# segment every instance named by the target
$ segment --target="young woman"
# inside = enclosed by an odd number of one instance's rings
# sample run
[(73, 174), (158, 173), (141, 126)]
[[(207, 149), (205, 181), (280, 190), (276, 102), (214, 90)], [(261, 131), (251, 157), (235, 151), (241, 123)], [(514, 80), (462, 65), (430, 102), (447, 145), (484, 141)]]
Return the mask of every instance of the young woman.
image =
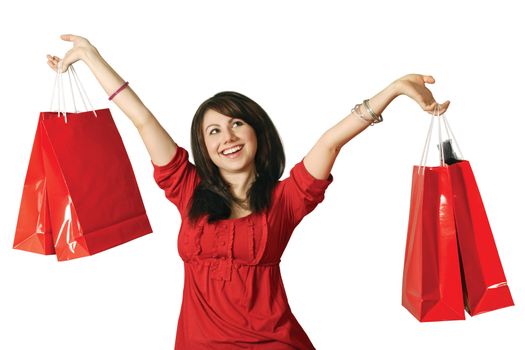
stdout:
[(61, 39), (74, 43), (63, 59), (48, 55), (48, 63), (52, 69), (66, 71), (69, 65), (79, 60), (86, 63), (115, 104), (129, 117), (138, 130), (150, 155), (155, 181), (180, 211), (182, 221), (178, 239), (178, 252), (184, 262), (185, 280), (182, 305), (178, 323), (175, 350), (245, 349), (292, 350), (315, 349), (290, 309), (281, 278), (279, 264), (281, 256), (294, 229), (324, 198), (324, 191), (333, 180), (331, 169), (342, 147), (371, 124), (382, 121), (381, 113), (399, 94), (411, 97), (426, 111), (431, 112), (438, 108), (444, 114), (450, 102), (438, 104), (425, 85), (435, 83), (431, 76), (411, 74), (396, 80), (375, 96), (357, 105), (348, 116), (322, 134), (311, 150), (292, 168), (288, 177), (280, 181), (285, 165), (284, 151), (277, 131), (265, 111), (256, 103), (244, 95), (233, 92), (221, 92), (203, 102), (192, 121), (191, 146), (195, 164), (189, 163), (187, 150), (176, 144), (134, 92), (101, 56), (96, 48), (84, 37), (62, 34)]

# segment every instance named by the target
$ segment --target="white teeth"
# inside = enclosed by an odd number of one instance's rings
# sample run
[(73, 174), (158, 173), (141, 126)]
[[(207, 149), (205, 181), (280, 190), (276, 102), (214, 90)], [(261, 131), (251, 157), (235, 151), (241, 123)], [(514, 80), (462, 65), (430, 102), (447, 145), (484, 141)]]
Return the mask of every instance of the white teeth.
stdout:
[(236, 146), (236, 147), (226, 150), (222, 152), (225, 155), (227, 155), (235, 152), (241, 149), (243, 147), (239, 146)]

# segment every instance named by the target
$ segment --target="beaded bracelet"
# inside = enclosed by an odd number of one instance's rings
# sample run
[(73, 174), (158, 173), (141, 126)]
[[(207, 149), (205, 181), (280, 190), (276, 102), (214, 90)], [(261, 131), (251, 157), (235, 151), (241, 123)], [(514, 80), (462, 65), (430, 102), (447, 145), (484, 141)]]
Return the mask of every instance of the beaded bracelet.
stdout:
[(119, 93), (129, 85), (129, 82), (126, 81), (123, 85), (119, 88), (108, 98), (110, 101)]

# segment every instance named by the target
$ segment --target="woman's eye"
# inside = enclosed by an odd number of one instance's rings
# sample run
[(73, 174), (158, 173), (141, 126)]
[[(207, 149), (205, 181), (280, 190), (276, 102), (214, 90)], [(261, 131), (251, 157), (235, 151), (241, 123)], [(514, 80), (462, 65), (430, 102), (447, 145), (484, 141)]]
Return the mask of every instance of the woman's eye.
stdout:
[(236, 125), (236, 124), (240, 126), (241, 125), (242, 125), (244, 124), (240, 121), (236, 121), (232, 124), (235, 125)]
[(218, 133), (218, 129), (215, 128), (211, 130), (209, 134), (211, 135), (216, 133), (216, 130)]

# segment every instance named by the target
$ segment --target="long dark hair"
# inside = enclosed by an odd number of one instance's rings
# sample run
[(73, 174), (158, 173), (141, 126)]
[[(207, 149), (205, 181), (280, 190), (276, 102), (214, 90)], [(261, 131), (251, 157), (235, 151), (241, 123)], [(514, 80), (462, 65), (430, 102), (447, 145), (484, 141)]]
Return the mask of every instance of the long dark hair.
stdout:
[(218, 93), (201, 104), (194, 117), (191, 128), (191, 147), (197, 171), (201, 181), (194, 191), (192, 198), (188, 215), (191, 222), (195, 223), (199, 217), (208, 214), (208, 222), (229, 218), (231, 214), (231, 206), (238, 201), (229, 190), (229, 186), (222, 178), (218, 168), (212, 161), (206, 149), (202, 127), (205, 112), (210, 109), (227, 116), (241, 119), (254, 129), (257, 139), (257, 151), (255, 156), (256, 178), (248, 191), (247, 196), (250, 208), (254, 212), (261, 212), (270, 205), (272, 191), (283, 173), (285, 165), (285, 157), (282, 143), (276, 128), (266, 112), (255, 102), (249, 98), (237, 92), (226, 91)]

